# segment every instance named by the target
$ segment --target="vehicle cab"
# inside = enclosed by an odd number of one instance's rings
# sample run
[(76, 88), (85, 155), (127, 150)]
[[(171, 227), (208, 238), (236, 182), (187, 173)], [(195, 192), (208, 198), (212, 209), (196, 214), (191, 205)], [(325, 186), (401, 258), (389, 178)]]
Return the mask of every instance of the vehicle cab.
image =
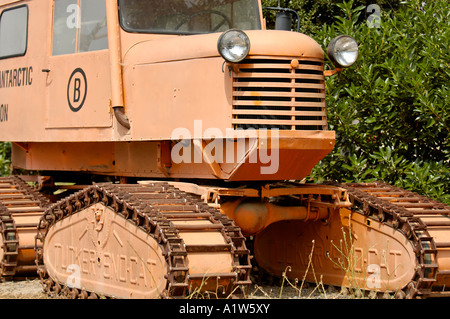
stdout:
[[(257, 0), (191, 0), (169, 1), (143, 0), (55, 0), (27, 1), (0, 0), (0, 140), (12, 142), (13, 166), (29, 170), (77, 171), (124, 176), (189, 178), (206, 178), (236, 180), (303, 178), (333, 148), (335, 136), (327, 127), (323, 65), (324, 53), (319, 44), (306, 35), (291, 31), (265, 30), (261, 2)], [(269, 153), (273, 148), (278, 156), (276, 171), (261, 177), (261, 168), (265, 159), (260, 157), (262, 149)], [(188, 144), (179, 155), (181, 161), (174, 160), (174, 153), (181, 140)], [(239, 133), (244, 136), (244, 151), (239, 154)], [(300, 159), (305, 165), (296, 165)]]

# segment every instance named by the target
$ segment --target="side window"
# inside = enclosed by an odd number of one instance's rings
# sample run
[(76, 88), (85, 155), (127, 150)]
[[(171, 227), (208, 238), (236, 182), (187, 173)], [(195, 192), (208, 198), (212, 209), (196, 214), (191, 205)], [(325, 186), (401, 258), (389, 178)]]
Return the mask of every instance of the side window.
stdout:
[(25, 55), (27, 47), (28, 16), (28, 6), (21, 6), (15, 8), (4, 10), (0, 16), (0, 58), (2, 58)]
[(107, 49), (108, 45), (106, 19), (106, 2), (103, 0), (55, 0), (54, 7), (53, 42), (53, 55), (59, 55)]
[[(54, 6), (53, 42), (53, 55), (57, 55), (75, 53), (76, 49), (77, 23), (79, 21), (77, 0), (56, 0)], [(72, 14), (72, 10), (76, 10), (73, 16)]]

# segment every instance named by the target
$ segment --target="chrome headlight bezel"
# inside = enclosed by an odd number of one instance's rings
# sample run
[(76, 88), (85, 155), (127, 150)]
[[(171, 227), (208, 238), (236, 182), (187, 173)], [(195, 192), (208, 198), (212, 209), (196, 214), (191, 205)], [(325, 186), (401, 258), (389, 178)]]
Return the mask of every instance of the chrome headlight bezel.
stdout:
[(235, 29), (230, 29), (221, 34), (218, 40), (217, 47), (219, 54), (227, 61), (233, 63), (238, 63), (245, 59), (248, 55), (250, 50), (250, 40), (246, 33), (241, 30)]
[(357, 60), (359, 55), (359, 50), (358, 45), (356, 41), (353, 37), (346, 35), (340, 35), (333, 39), (330, 43), (327, 48), (327, 52), (328, 56), (332, 62), (334, 64), (338, 67), (345, 68), (349, 67), (354, 64)]

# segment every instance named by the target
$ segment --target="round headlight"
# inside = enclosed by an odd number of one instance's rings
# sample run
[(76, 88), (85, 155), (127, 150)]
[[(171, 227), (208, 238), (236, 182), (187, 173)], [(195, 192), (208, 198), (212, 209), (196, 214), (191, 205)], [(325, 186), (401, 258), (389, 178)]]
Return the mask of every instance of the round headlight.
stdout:
[(336, 65), (340, 67), (348, 67), (355, 63), (358, 57), (358, 45), (356, 41), (350, 36), (346, 35), (340, 35), (332, 40), (328, 46), (327, 53), (331, 61)]
[(246, 58), (249, 52), (250, 48), (250, 41), (247, 35), (243, 31), (239, 30), (232, 29), (225, 32), (219, 37), (218, 42), (218, 50), (220, 54), (225, 60), (229, 62), (236, 63), (241, 61)]

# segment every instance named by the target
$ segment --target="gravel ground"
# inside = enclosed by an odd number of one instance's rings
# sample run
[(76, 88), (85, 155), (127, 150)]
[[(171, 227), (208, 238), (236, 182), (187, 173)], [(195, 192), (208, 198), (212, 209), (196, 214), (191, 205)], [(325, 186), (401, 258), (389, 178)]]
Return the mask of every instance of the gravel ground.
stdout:
[(325, 290), (319, 290), (315, 287), (308, 285), (301, 288), (299, 287), (294, 288), (289, 286), (263, 286), (253, 285), (249, 293), (249, 298), (254, 299), (322, 299), (349, 299), (345, 292), (342, 292), (333, 287), (329, 287)]
[[(294, 288), (285, 283), (286, 284), (282, 286), (278, 284), (272, 285), (252, 285), (249, 292), (249, 299), (333, 299), (349, 298), (335, 288), (327, 288), (327, 291), (320, 293), (316, 287), (306, 285), (300, 288), (301, 287)], [(0, 299), (51, 299), (44, 292), (39, 279), (33, 278), (19, 279), (21, 280), (7, 281), (0, 284)]]
[(42, 285), (38, 279), (20, 279), (22, 280), (7, 281), (0, 284), (0, 299), (48, 299), (48, 297), (43, 291)]

